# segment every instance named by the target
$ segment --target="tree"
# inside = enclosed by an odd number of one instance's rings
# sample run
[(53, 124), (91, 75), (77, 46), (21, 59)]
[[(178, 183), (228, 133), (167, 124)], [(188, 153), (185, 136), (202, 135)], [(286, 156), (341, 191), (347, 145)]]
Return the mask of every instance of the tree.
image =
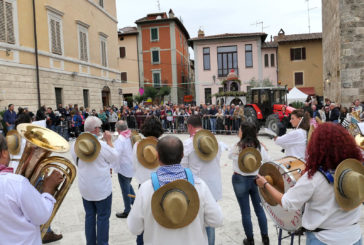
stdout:
[(163, 88), (162, 86), (158, 92), (158, 96), (160, 97), (160, 101), (162, 101), (164, 97), (169, 95), (171, 91), (171, 88), (168, 86), (163, 86)]
[(137, 95), (134, 95), (134, 101), (138, 104), (139, 104), (145, 99), (144, 95), (139, 95), (141, 94)]
[(150, 86), (146, 87), (145, 88), (143, 96), (145, 96), (145, 98), (151, 98), (152, 102), (154, 101), (158, 94), (158, 90), (154, 87)]

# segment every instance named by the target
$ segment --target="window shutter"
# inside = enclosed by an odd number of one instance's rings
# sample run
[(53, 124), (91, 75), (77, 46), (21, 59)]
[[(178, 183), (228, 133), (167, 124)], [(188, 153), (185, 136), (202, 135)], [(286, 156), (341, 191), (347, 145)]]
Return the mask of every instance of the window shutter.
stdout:
[(294, 60), (294, 49), (290, 49), (290, 56), (291, 60)]
[(83, 41), (83, 36), (81, 30), (79, 33), (80, 49), (80, 59), (83, 60), (84, 60), (84, 49), (83, 44), (84, 46)]
[(6, 18), (7, 36), (7, 42), (11, 44), (15, 44), (14, 30), (13, 21), (13, 12), (12, 3), (6, 2)]
[(304, 48), (302, 48), (302, 59), (305, 60), (306, 58), (306, 49)]
[(61, 35), (60, 26), (60, 22), (57, 21), (55, 22), (56, 26), (56, 39), (57, 37), (56, 42), (57, 43), (56, 50), (57, 54), (61, 54), (60, 55), (62, 54), (61, 41)]
[(55, 22), (52, 18), (50, 21), (51, 29), (51, 42), (52, 48), (51, 46), (52, 52), (52, 53), (56, 53), (57, 52), (56, 47), (56, 37)]
[(127, 72), (121, 72), (121, 81), (127, 81)]
[(83, 46), (84, 52), (83, 50), (84, 56), (84, 60), (87, 61), (88, 61), (88, 52), (87, 41), (87, 37), (86, 33), (82, 33)]
[(4, 4), (4, 0), (0, 0), (0, 42), (5, 42), (6, 40), (6, 36), (5, 21), (5, 17)]
[(103, 41), (101, 41), (101, 47), (102, 61), (102, 65), (106, 67), (107, 66), (106, 57), (106, 43)]
[(120, 58), (124, 58), (126, 56), (125, 47), (121, 47), (119, 48), (120, 54)]

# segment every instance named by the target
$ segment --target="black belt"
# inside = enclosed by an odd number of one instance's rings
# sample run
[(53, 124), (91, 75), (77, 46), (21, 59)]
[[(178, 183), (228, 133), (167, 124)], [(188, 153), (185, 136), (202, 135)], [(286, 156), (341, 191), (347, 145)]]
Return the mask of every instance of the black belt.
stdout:
[[(314, 230), (309, 230), (303, 227), (302, 227), (304, 232), (320, 232), (325, 230), (329, 230), (330, 229), (317, 228)], [(351, 225), (355, 225), (358, 223), (355, 223)]]

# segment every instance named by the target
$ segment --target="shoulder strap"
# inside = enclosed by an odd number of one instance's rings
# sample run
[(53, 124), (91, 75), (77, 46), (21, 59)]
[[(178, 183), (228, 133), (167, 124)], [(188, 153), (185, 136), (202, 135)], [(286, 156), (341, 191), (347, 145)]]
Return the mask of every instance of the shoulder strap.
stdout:
[(323, 175), (328, 182), (329, 184), (333, 184), (334, 182), (334, 177), (332, 175), (329, 171), (324, 171), (320, 166), (318, 170), (322, 175)]
[(191, 172), (190, 168), (186, 168), (184, 169), (187, 177), (188, 182), (190, 182), (193, 186), (194, 184), (194, 180), (192, 172)]
[(159, 189), (160, 187), (159, 181), (157, 175), (157, 173), (156, 172), (152, 172), (151, 174), (151, 178), (154, 190), (155, 191)]

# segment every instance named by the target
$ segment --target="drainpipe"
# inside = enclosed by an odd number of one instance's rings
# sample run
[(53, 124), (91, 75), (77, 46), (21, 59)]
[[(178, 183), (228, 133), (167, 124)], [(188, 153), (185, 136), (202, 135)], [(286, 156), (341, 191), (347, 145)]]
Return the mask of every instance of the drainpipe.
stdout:
[(36, 19), (35, 4), (35, 0), (32, 1), (33, 5), (33, 21), (34, 37), (35, 47), (34, 45), (35, 51), (36, 71), (37, 92), (38, 100), (38, 108), (42, 107), (41, 106), (40, 89), (39, 69), (38, 56), (37, 36), (36, 25)]

